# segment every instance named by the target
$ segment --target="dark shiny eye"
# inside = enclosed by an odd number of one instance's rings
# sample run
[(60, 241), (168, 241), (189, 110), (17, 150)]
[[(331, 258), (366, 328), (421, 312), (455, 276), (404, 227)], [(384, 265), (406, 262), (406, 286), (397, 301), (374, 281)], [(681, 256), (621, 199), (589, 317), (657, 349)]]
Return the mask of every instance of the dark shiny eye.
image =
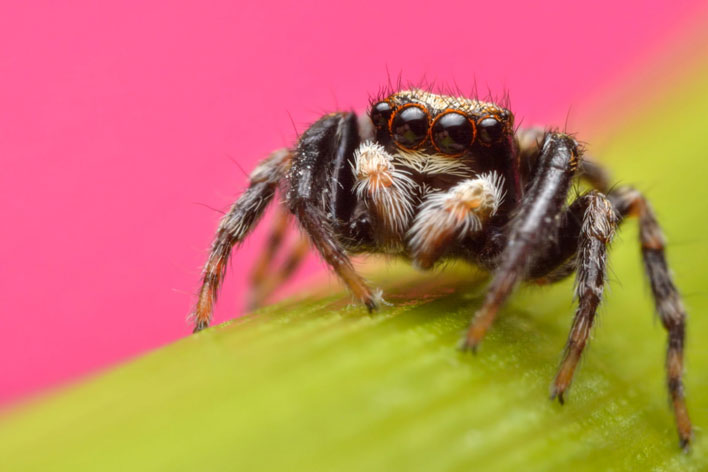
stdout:
[(505, 131), (504, 126), (500, 121), (492, 117), (485, 117), (478, 121), (477, 127), (479, 140), (484, 144), (489, 145), (500, 141), (503, 136)]
[(371, 109), (370, 116), (372, 121), (377, 128), (387, 128), (390, 117), (393, 109), (389, 103), (385, 101), (382, 101), (375, 104)]
[(432, 135), (433, 143), (440, 152), (447, 154), (458, 154), (463, 152), (468, 148), (475, 138), (475, 129), (473, 124), (466, 116), (456, 112), (448, 112), (438, 117), (435, 121), (432, 128)]
[(413, 149), (418, 147), (423, 143), (426, 138), (429, 125), (429, 118), (428, 114), (421, 106), (413, 104), (409, 104), (398, 110), (391, 121), (390, 131), (392, 136), (396, 143), (405, 148)]

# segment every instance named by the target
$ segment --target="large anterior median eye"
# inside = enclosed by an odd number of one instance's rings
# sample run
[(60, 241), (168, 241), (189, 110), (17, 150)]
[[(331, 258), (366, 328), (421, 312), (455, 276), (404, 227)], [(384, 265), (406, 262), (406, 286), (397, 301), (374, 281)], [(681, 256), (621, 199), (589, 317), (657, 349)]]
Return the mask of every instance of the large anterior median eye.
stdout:
[(420, 147), (426, 139), (429, 126), (429, 116), (427, 112), (421, 105), (413, 104), (408, 104), (397, 110), (390, 122), (390, 132), (395, 142), (403, 148), (412, 149)]
[(437, 117), (433, 123), (432, 132), (432, 138), (434, 146), (442, 153), (454, 155), (463, 153), (471, 144), (474, 140), (476, 131), (473, 123), (463, 114), (456, 112), (447, 112)]
[(389, 120), (393, 110), (392, 106), (386, 101), (382, 101), (375, 104), (371, 109), (370, 116), (372, 121), (377, 128), (387, 128)]

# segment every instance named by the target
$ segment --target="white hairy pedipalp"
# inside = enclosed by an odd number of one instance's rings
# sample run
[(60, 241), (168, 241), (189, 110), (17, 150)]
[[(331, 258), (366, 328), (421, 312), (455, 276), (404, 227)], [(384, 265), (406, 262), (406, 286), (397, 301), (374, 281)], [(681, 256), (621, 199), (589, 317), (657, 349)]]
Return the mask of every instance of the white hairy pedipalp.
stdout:
[(461, 239), (473, 233), (480, 231), (485, 221), (496, 213), (504, 198), (503, 185), (504, 181), (503, 177), (495, 172), (491, 172), (472, 179), (466, 180), (456, 185), (447, 191), (430, 194), (422, 204), (412, 226), (407, 233), (408, 245), (411, 253), (415, 259), (427, 260), (429, 255), (439, 252), (440, 248), (453, 238)]
[(385, 150), (383, 146), (372, 142), (365, 142), (355, 151), (353, 169), (356, 181), (354, 188), (358, 198), (366, 202), (367, 206), (376, 214), (389, 232), (399, 235), (403, 235), (408, 226), (413, 213), (412, 190), (416, 185), (407, 172), (396, 168), (393, 163), (394, 157)]

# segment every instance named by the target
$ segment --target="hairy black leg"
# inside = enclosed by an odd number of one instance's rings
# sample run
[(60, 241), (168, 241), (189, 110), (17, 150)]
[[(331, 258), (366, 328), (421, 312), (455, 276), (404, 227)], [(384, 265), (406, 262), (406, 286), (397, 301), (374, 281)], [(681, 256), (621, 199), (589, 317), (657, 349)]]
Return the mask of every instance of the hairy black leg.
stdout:
[(578, 244), (576, 285), (575, 289), (578, 305), (561, 363), (551, 389), (551, 398), (557, 398), (563, 403), (563, 395), (570, 385), (576, 368), (588, 339), (595, 317), (597, 309), (602, 299), (605, 281), (607, 248), (617, 227), (619, 217), (612, 203), (600, 192), (592, 191), (579, 199), (579, 206), (585, 208)]
[(577, 270), (576, 279), (576, 295), (578, 306), (561, 363), (551, 389), (551, 398), (557, 398), (562, 404), (564, 393), (570, 385), (573, 375), (588, 339), (598, 306), (601, 302), (605, 280), (607, 247), (619, 222), (619, 216), (612, 202), (600, 192), (594, 190), (575, 200), (564, 214), (558, 233), (558, 238), (540, 252), (541, 255), (533, 259), (526, 277), (538, 283), (552, 283)]
[(500, 307), (516, 285), (525, 275), (530, 257), (540, 247), (547, 243), (548, 238), (553, 236), (557, 228), (571, 182), (576, 171), (579, 158), (577, 144), (571, 137), (556, 133), (547, 134), (528, 192), (523, 197), (515, 217), (510, 222), (509, 237), (505, 247), (501, 254), (499, 263), (482, 306), (474, 316), (462, 345), (462, 349), (475, 349), (491, 325)]
[(272, 271), (270, 277), (265, 280), (263, 285), (260, 286), (256, 301), (259, 307), (263, 302), (289, 279), (300, 265), (310, 250), (310, 242), (306, 235), (300, 235), (295, 243), (289, 248), (282, 264)]
[(269, 275), (263, 277), (258, 284), (254, 284), (251, 288), (248, 305), (249, 310), (253, 310), (263, 305), (267, 298), (271, 295), (288, 280), (299, 266), (309, 251), (310, 245), (309, 239), (305, 235), (300, 235), (297, 240), (287, 249), (285, 257), (281, 264), (276, 267), (268, 266), (267, 273)]
[(574, 200), (561, 216), (556, 238), (549, 239), (549, 244), (539, 250), (538, 255), (531, 259), (525, 279), (540, 285), (550, 284), (558, 281), (573, 273), (577, 267), (577, 255), (583, 222), (588, 203), (588, 198), (581, 197)]
[(367, 306), (370, 312), (378, 307), (376, 297), (364, 280), (355, 270), (348, 256), (334, 236), (333, 228), (328, 222), (325, 214), (318, 209), (305, 203), (297, 203), (293, 209), (303, 228), (324, 259), (347, 286), (354, 296)]
[(666, 361), (667, 384), (676, 420), (681, 447), (687, 448), (691, 440), (692, 428), (685, 401), (682, 377), (683, 373), (683, 357), (686, 317), (686, 312), (679, 293), (673, 282), (665, 256), (665, 239), (650, 204), (640, 192), (630, 187), (621, 187), (614, 190), (608, 195), (622, 216), (637, 216), (639, 220), (639, 233), (642, 255), (645, 271), (648, 276), (656, 308), (664, 327), (668, 332), (668, 341)]
[(202, 282), (196, 306), (190, 316), (194, 323), (194, 333), (207, 327), (212, 317), (213, 305), (217, 297), (218, 290), (226, 271), (227, 262), (233, 246), (243, 240), (255, 225), (272, 199), (278, 185), (290, 167), (291, 159), (291, 154), (289, 150), (284, 149), (275, 152), (261, 162), (249, 177), (250, 181), (248, 188), (233, 205), (230, 210), (222, 219), (211, 247), (209, 256), (202, 273)]
[[(522, 128), (517, 131), (515, 137), (519, 151), (519, 167), (522, 178), (522, 180), (527, 181), (533, 172), (539, 157), (544, 138), (548, 131), (542, 128), (535, 127), (533, 128)], [(589, 183), (595, 189), (605, 194), (609, 191), (611, 180), (608, 171), (590, 156), (584, 155), (582, 160), (579, 162), (577, 175)]]
[(290, 186), (287, 197), (288, 205), (292, 213), (296, 216), (302, 227), (324, 259), (349, 288), (353, 295), (365, 304), (370, 311), (377, 307), (376, 296), (354, 269), (340, 239), (348, 236), (341, 233), (342, 228), (346, 228), (354, 211), (356, 199), (353, 189), (352, 158), (359, 141), (357, 117), (352, 113), (337, 113), (325, 116), (309, 128), (300, 139), (289, 176)]
[(285, 236), (286, 236), (291, 215), (289, 211), (283, 206), (278, 206), (271, 225), (271, 229), (265, 246), (253, 267), (250, 278), (250, 287), (248, 296), (247, 309), (252, 310), (258, 308), (267, 295), (264, 290), (270, 279), (269, 274), (273, 269), (272, 265), (276, 254), (281, 247)]
[(608, 194), (611, 185), (610, 174), (602, 165), (590, 158), (584, 157), (580, 162), (578, 172), (579, 177), (587, 181), (594, 189), (598, 190), (604, 194)]
[(256, 290), (266, 280), (268, 271), (271, 269), (271, 265), (279, 248), (280, 248), (287, 233), (288, 226), (290, 219), (290, 213), (286, 208), (279, 206), (276, 211), (271, 225), (271, 229), (265, 246), (252, 269), (250, 280), (252, 292)]
[(521, 128), (517, 130), (514, 137), (518, 150), (518, 165), (521, 179), (524, 184), (529, 181), (536, 166), (547, 131), (543, 128), (539, 127), (533, 127), (531, 128)]

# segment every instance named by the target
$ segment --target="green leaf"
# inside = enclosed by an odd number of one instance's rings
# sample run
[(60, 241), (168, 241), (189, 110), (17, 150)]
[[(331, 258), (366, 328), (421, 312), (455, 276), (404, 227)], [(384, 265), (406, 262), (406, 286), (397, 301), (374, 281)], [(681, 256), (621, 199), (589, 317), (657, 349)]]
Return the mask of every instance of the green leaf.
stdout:
[(611, 167), (621, 182), (635, 182), (650, 195), (671, 242), (669, 260), (690, 311), (686, 356), (688, 405), (697, 430), (692, 454), (680, 454), (672, 414), (667, 405), (663, 365), (666, 336), (655, 316), (641, 269), (634, 222), (625, 223), (611, 253), (611, 284), (592, 340), (564, 407), (548, 400), (548, 389), (570, 326), (573, 310), (571, 281), (545, 288), (523, 288), (505, 307), (476, 356), (459, 352), (455, 347), (469, 319), (479, 305), (484, 286), (479, 275), (461, 266), (422, 275), (400, 265), (385, 265), (367, 272), (393, 305), (370, 317), (361, 307), (347, 307), (350, 300), (338, 286), (332, 293), (282, 303), (192, 336), (60, 392), (39, 399), (4, 415), (0, 429), (0, 456), (3, 470), (352, 470), (707, 470), (706, 437), (701, 431), (708, 422), (708, 351), (702, 343), (702, 333), (708, 333), (706, 290), (708, 187), (705, 183), (708, 155), (705, 113), (708, 109), (708, 72), (700, 70), (669, 97), (654, 101), (616, 132), (604, 149), (591, 149)]

